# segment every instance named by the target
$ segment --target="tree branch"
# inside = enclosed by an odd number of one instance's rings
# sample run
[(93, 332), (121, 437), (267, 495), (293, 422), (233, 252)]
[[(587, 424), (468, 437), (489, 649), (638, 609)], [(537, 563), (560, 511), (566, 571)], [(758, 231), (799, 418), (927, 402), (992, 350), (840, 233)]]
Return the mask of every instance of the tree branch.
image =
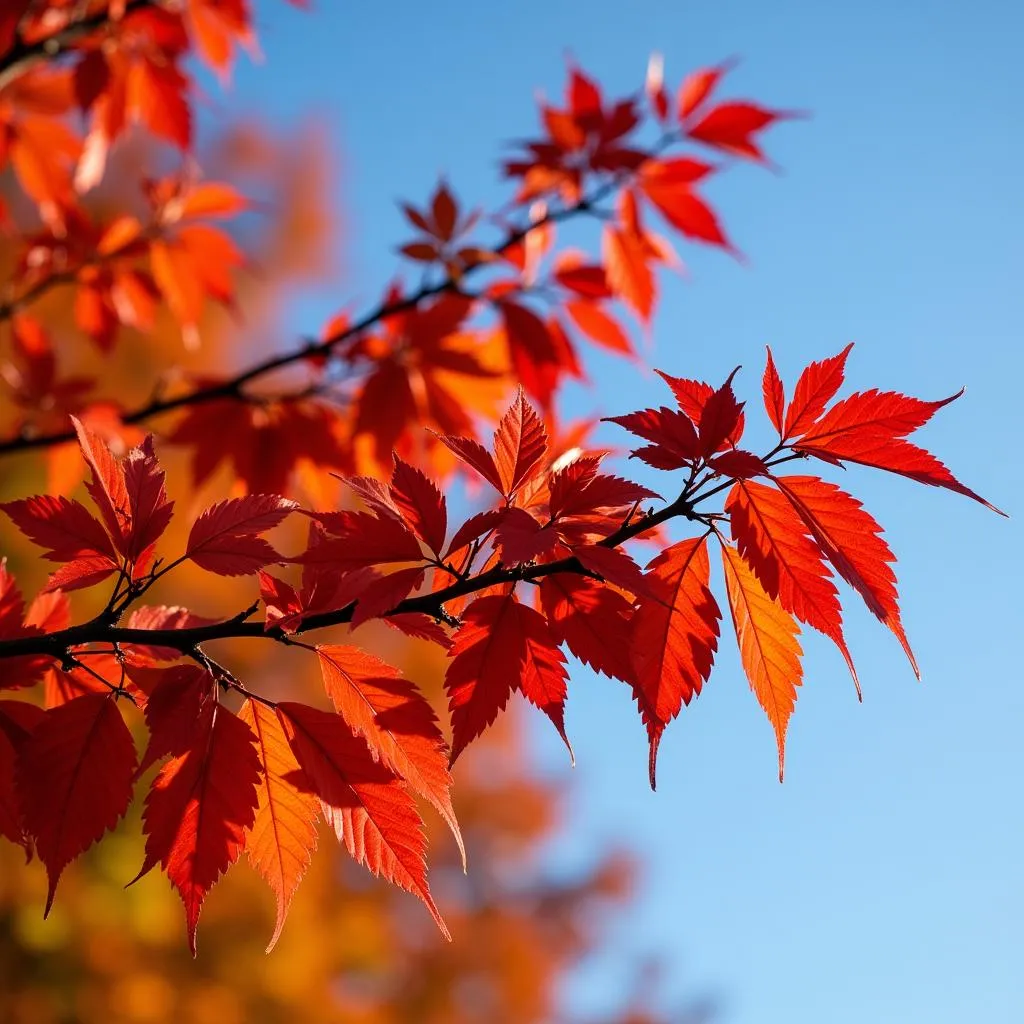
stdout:
[[(285, 644), (293, 643), (291, 635), (278, 627), (265, 628), (264, 623), (246, 621), (253, 612), (251, 607), (246, 613), (207, 625), (175, 629), (148, 629), (118, 626), (101, 616), (87, 622), (45, 635), (0, 639), (0, 660), (25, 656), (49, 656), (65, 660), (71, 648), (96, 643), (170, 648), (190, 657), (205, 642), (241, 638), (265, 638)], [(439, 591), (406, 598), (385, 616), (409, 613), (424, 613), (443, 621), (446, 617), (444, 603), (502, 583), (531, 582), (562, 572), (594, 576), (574, 555), (548, 563), (508, 567), (496, 566), (475, 576), (459, 580)], [(603, 546), (614, 547), (674, 518), (682, 517), (710, 526), (703, 514), (696, 513), (685, 494), (658, 511), (625, 524), (600, 542)], [(356, 604), (351, 603), (343, 608), (307, 616), (295, 632), (304, 633), (351, 622)]]
[[(152, 400), (120, 417), (124, 425), (135, 425), (176, 410), (223, 399), (247, 400), (242, 389), (249, 383), (283, 368), (310, 358), (329, 356), (338, 346), (392, 316), (414, 309), (426, 300), (447, 293), (460, 293), (459, 281), (449, 274), (444, 280), (432, 285), (425, 285), (406, 297), (390, 303), (384, 301), (357, 321), (319, 342), (309, 342), (299, 349), (262, 360), (228, 380), (172, 398)], [(549, 212), (527, 225), (511, 230), (492, 252), (501, 255), (523, 240), (532, 230), (592, 212), (592, 206), (614, 192), (623, 182), (617, 177), (607, 181), (573, 205)], [(72, 429), (37, 435), (21, 434), (0, 442), (0, 456), (45, 448), (75, 440)], [(462, 270), (461, 279), (466, 277), (488, 264), (481, 262)], [(657, 152), (668, 144), (673, 136), (667, 134), (651, 152)]]
[[(24, 43), (19, 39), (0, 59), (0, 90), (37, 63), (58, 58), (73, 46), (80, 39), (112, 21), (108, 5), (107, 9), (72, 22), (60, 30), (36, 42)], [(144, 8), (165, 6), (160, 0), (128, 0), (124, 5), (124, 14)]]

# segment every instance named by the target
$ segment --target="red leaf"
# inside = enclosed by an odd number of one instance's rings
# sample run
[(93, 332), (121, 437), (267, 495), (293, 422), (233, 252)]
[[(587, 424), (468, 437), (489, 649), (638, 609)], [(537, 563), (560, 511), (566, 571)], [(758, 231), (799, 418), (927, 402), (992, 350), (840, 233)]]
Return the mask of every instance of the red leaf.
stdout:
[[(142, 606), (135, 609), (129, 616), (125, 624), (130, 628), (162, 630), (166, 629), (189, 628), (212, 624), (215, 620), (197, 615), (186, 608), (178, 606), (164, 606)], [(172, 661), (181, 657), (181, 652), (174, 648), (147, 646), (149, 645), (133, 645), (132, 649), (147, 658), (159, 661)]]
[(495, 545), (499, 552), (502, 563), (506, 565), (513, 565), (530, 562), (547, 553), (560, 544), (560, 538), (557, 531), (546, 527), (527, 511), (520, 508), (511, 508), (506, 511), (495, 531)]
[(147, 837), (145, 860), (137, 878), (144, 875), (160, 862), (184, 902), (190, 949), (195, 956), (197, 924), (205, 896), (227, 868), (238, 858), (245, 843), (245, 832), (254, 825), (261, 766), (254, 745), (256, 739), (251, 728), (223, 706), (209, 700), (195, 723), (188, 749), (168, 762), (159, 772), (145, 801), (144, 830)]
[(291, 702), (280, 702), (277, 713), (302, 772), (292, 778), (295, 785), (319, 796), (324, 815), (355, 860), (373, 872), (421, 898), (445, 937), (451, 939), (431, 896), (426, 878), (425, 841), (416, 804), (393, 771), (375, 761), (365, 741), (352, 733), (342, 717)]
[(103, 527), (86, 508), (76, 501), (57, 496), (44, 495), (4, 503), (0, 507), (24, 535), (35, 544), (48, 549), (43, 556), (54, 561), (66, 562), (85, 556), (94, 556), (107, 559), (112, 570), (117, 568), (115, 551)]
[(658, 451), (658, 458), (650, 458), (647, 449), (636, 450), (633, 454), (661, 469), (677, 469), (690, 464), (700, 456), (700, 447), (697, 432), (691, 420), (682, 413), (662, 407), (658, 409), (646, 409), (623, 416), (607, 418), (611, 422), (616, 423), (635, 435), (651, 441)]
[(59, 590), (68, 591), (90, 587), (102, 581), (118, 568), (106, 555), (91, 555), (76, 559), (63, 565), (48, 577), (44, 590), (48, 592)]
[(783, 426), (785, 406), (785, 398), (783, 384), (774, 363), (770, 347), (767, 350), (767, 359), (762, 381), (762, 388), (765, 408), (771, 422), (781, 437), (783, 437)]
[(439, 440), (461, 460), (474, 469), (498, 491), (502, 493), (502, 480), (492, 457), (485, 447), (473, 439), (446, 435), (438, 435)]
[(434, 643), (446, 650), (450, 649), (451, 641), (444, 629), (440, 624), (424, 613), (401, 613), (390, 616), (384, 620), (387, 625), (410, 637)]
[(445, 680), (453, 731), (452, 762), (456, 760), (467, 745), (493, 723), (514, 689), (523, 689), (531, 701), (541, 700), (543, 692), (549, 694), (542, 708), (565, 739), (562, 717), (562, 702), (550, 700), (558, 686), (557, 677), (566, 678), (559, 655), (551, 653), (555, 642), (543, 617), (533, 609), (518, 602), (513, 594), (485, 596), (477, 599), (466, 609), (461, 627), (455, 633)]
[(370, 620), (384, 615), (402, 602), (410, 593), (418, 588), (423, 580), (425, 572), (422, 567), (410, 567), (380, 577), (361, 587), (351, 622), (352, 629)]
[(560, 265), (555, 271), (555, 278), (563, 287), (567, 288), (586, 299), (594, 300), (608, 298), (612, 296), (607, 280), (605, 269), (600, 264), (575, 264), (573, 265)]
[(174, 64), (166, 60), (156, 61), (144, 56), (132, 64), (128, 74), (126, 106), (133, 119), (145, 122), (152, 133), (173, 143), (183, 150), (190, 149), (192, 133), (191, 107), (187, 96), (189, 80)]
[(667, 221), (688, 238), (719, 246), (735, 254), (736, 250), (725, 234), (714, 211), (695, 192), (683, 185), (668, 187), (642, 182), (643, 191)]
[(17, 754), (33, 730), (46, 715), (43, 709), (21, 701), (1, 700), (0, 705), (0, 835), (15, 844), (23, 847), (27, 857), (31, 857), (31, 838), (26, 834), (18, 802), (15, 782)]
[(632, 606), (620, 593), (594, 581), (575, 574), (561, 573), (543, 578), (540, 588), (541, 603), (553, 634), (560, 642), (565, 642), (575, 657), (595, 670), (608, 676), (632, 683), (634, 674), (629, 654)]
[(222, 576), (248, 575), (257, 572), (268, 564), (282, 561), (281, 555), (259, 535), (276, 526), (292, 511), (298, 507), (296, 502), (273, 495), (248, 495), (217, 503), (204, 511), (195, 522), (190, 532), (185, 555), (202, 568)]
[(298, 559), (302, 564), (343, 572), (384, 563), (422, 561), (423, 555), (417, 538), (401, 521), (391, 518), (380, 518), (369, 513), (344, 511), (319, 516), (334, 536), (314, 542)]
[(843, 383), (846, 359), (854, 343), (850, 343), (838, 355), (819, 362), (813, 362), (803, 370), (797, 382), (792, 401), (786, 414), (783, 439), (804, 434), (817, 420)]
[(698, 431), (702, 452), (706, 458), (712, 455), (728, 443), (736, 445), (742, 432), (741, 418), (743, 403), (738, 402), (732, 388), (731, 382), (736, 370), (723, 385), (709, 396), (702, 410)]
[(261, 570), (258, 575), (260, 591), (260, 597), (266, 607), (265, 629), (269, 630), (274, 627), (279, 627), (287, 632), (294, 632), (301, 621), (303, 609), (296, 591), (291, 585), (266, 572)]
[(580, 300), (568, 300), (564, 305), (565, 310), (580, 331), (596, 343), (612, 351), (631, 355), (633, 349), (630, 339), (618, 321), (613, 318), (596, 302)]
[(425, 797), (441, 814), (456, 840), (465, 866), (465, 849), (450, 797), (452, 781), (448, 769), (448, 750), (433, 710), (415, 686), (389, 665), (355, 647), (322, 645), (317, 648), (325, 689), (335, 707), (353, 731), (365, 739), (373, 756), (407, 782), (415, 792)]
[(257, 803), (254, 821), (247, 838), (246, 847), (250, 863), (269, 885), (277, 900), (277, 916), (274, 932), (265, 951), (270, 953), (279, 938), (293, 897), (317, 847), (316, 823), (319, 815), (319, 800), (309, 792), (298, 789), (290, 780), (301, 770), (278, 718), (274, 712), (252, 700), (246, 700), (239, 712), (238, 718), (250, 727), (256, 739), (256, 750), (265, 770), (257, 787)]
[(920, 674), (900, 620), (895, 575), (890, 566), (895, 557), (881, 536), (882, 529), (864, 509), (861, 503), (830, 482), (807, 476), (785, 476), (776, 478), (776, 483), (789, 499), (820, 549), (841, 576), (861, 595), (871, 612), (890, 629), (900, 642), (918, 678)]
[(49, 592), (44, 590), (34, 598), (25, 615), (24, 624), (28, 627), (35, 627), (45, 632), (54, 632), (65, 629), (70, 625), (71, 619), (70, 603), (67, 595), (59, 591)]
[(136, 774), (140, 776), (152, 765), (167, 756), (178, 756), (186, 752), (192, 743), (195, 730), (205, 707), (214, 695), (215, 683), (206, 671), (194, 665), (179, 665), (166, 668), (135, 668), (129, 671), (133, 680), (149, 694), (145, 715), (150, 738)]
[(778, 749), (779, 781), (783, 780), (786, 730), (796, 699), (796, 688), (802, 684), (801, 649), (797, 640), (799, 627), (794, 619), (766, 593), (749, 567), (732, 547), (722, 544), (722, 553), (729, 603), (743, 666), (751, 687), (774, 728)]
[(710, 94), (720, 79), (730, 68), (732, 62), (726, 62), (714, 68), (701, 69), (690, 74), (685, 78), (680, 88), (677, 99), (677, 111), (679, 120), (684, 121), (699, 107)]
[(654, 370), (670, 387), (681, 411), (696, 425), (700, 423), (704, 407), (707, 401), (714, 392), (714, 388), (706, 382), (683, 378), (676, 378), (660, 370)]
[(523, 654), (523, 639), (515, 609), (515, 596), (492, 595), (476, 599), (466, 609), (461, 625), (454, 635), (445, 681), (453, 732), (451, 763), (455, 761), (468, 744), (492, 724), (515, 688)]
[(650, 742), (649, 768), (651, 787), (655, 788), (656, 756), (665, 727), (699, 691), (710, 674), (717, 645), (721, 613), (708, 587), (710, 571), (705, 536), (683, 541), (673, 545), (653, 559), (648, 568), (647, 579), (654, 596), (640, 598), (631, 625), (631, 650), (635, 674), (634, 692)]
[(495, 529), (507, 513), (505, 509), (489, 509), (471, 516), (456, 532), (449, 546), (446, 558), (450, 558), (455, 553), (477, 539)]
[(494, 461), (501, 483), (501, 492), (507, 499), (537, 472), (547, 451), (547, 436), (542, 422), (520, 388), (515, 399), (500, 421), (494, 435)]
[(153, 447), (152, 436), (148, 436), (141, 445), (130, 452), (124, 462), (124, 476), (129, 505), (131, 524), (129, 535), (125, 539), (125, 555), (130, 561), (139, 562), (144, 554), (161, 536), (170, 522), (173, 511), (173, 502), (168, 500), (165, 488), (165, 474), (158, 464)]
[(649, 322), (653, 310), (656, 292), (654, 277), (650, 264), (652, 256), (638, 236), (609, 224), (604, 227), (602, 250), (609, 284), (617, 296), (631, 308), (642, 321)]
[(408, 464), (396, 455), (394, 469), (390, 485), (390, 497), (414, 531), (435, 555), (439, 555), (443, 549), (447, 528), (447, 518), (446, 501), (436, 484), (421, 471)]
[(657, 494), (639, 485), (616, 476), (596, 473), (598, 460), (576, 459), (567, 466), (551, 474), (549, 486), (549, 513), (553, 521), (571, 517), (611, 511), (629, 506), (646, 498), (659, 498)]
[(794, 114), (768, 110), (752, 103), (739, 101), (720, 104), (712, 108), (694, 125), (688, 128), (687, 133), (691, 138), (730, 153), (765, 163), (764, 156), (752, 136), (778, 120), (795, 116)]
[(526, 698), (550, 719), (569, 752), (571, 763), (575, 764), (574, 752), (565, 731), (564, 708), (567, 695), (567, 676), (564, 656), (559, 649), (555, 638), (543, 616), (528, 606), (519, 604), (518, 611), (525, 638), (518, 688)]
[(604, 579), (638, 596), (650, 596), (651, 592), (646, 579), (639, 567), (630, 555), (620, 548), (614, 548), (598, 545), (580, 545), (573, 548), (573, 555), (588, 569), (599, 574)]
[(130, 804), (136, 757), (133, 741), (115, 702), (107, 695), (90, 693), (48, 711), (19, 750), (17, 766), (17, 786), (25, 830), (33, 839), (35, 848), (47, 868), (49, 886), (44, 916), (49, 913), (62, 869), (121, 819)]
[(740, 553), (753, 570), (763, 588), (770, 598), (779, 602), (783, 609), (827, 636), (836, 644), (848, 666), (860, 695), (859, 681), (843, 635), (840, 601), (822, 553), (808, 534), (808, 529), (786, 495), (775, 488), (751, 481), (734, 486), (724, 506), (730, 517), (731, 532)]
[(708, 465), (720, 475), (735, 479), (747, 479), (759, 475), (766, 475), (770, 473), (770, 469), (761, 458), (745, 450), (733, 449), (708, 459)]
[(546, 371), (558, 371), (563, 363), (547, 325), (534, 311), (523, 305), (504, 300), (497, 304), (501, 315), (510, 356), (521, 379), (528, 385), (533, 381), (531, 392), (542, 401), (546, 398)]
[(76, 418), (72, 417), (83, 455), (92, 472), (90, 481), (86, 485), (88, 492), (99, 510), (118, 551), (125, 553), (127, 539), (131, 530), (130, 503), (126, 487), (123, 469), (104, 442), (96, 435), (92, 433)]
[(912, 432), (929, 420), (935, 411), (959, 397), (962, 392), (943, 400), (926, 402), (896, 393), (873, 390), (852, 395), (841, 401), (805, 431), (805, 436), (793, 445), (794, 450), (806, 452), (830, 462), (848, 461), (889, 471), (932, 486), (942, 487), (970, 497), (1003, 516), (1000, 510), (956, 479), (943, 463), (924, 449), (902, 439), (903, 435)]
[[(734, 398), (730, 399), (732, 374), (727, 382), (718, 392), (705, 382), (689, 379), (673, 377), (657, 369), (656, 372), (670, 387), (681, 411), (696, 425), (701, 424), (705, 414), (706, 405), (717, 392), (723, 405), (718, 414), (731, 415)], [(744, 415), (741, 411), (730, 433), (718, 449), (738, 445), (744, 431), (745, 421)], [(712, 426), (709, 418), (708, 430)], [(743, 403), (739, 403), (741, 410)]]

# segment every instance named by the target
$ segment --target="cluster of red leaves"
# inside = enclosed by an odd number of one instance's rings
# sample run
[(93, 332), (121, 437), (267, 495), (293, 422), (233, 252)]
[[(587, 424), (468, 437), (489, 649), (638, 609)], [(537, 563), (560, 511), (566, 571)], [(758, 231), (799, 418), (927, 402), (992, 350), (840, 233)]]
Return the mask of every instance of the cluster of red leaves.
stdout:
[[(544, 425), (521, 391), (502, 418), (489, 448), (466, 436), (441, 435), (438, 441), (496, 492), (494, 504), (450, 531), (446, 498), (435, 481), (396, 455), (391, 479), (349, 478), (361, 509), (310, 513), (278, 495), (250, 495), (216, 503), (195, 519), (182, 554), (166, 564), (154, 552), (174, 513), (150, 437), (119, 462), (97, 436), (76, 422), (96, 515), (77, 500), (40, 496), (6, 503), (1, 509), (58, 567), (27, 612), (13, 579), (0, 567), (0, 645), (6, 690), (44, 682), (44, 707), (0, 700), (0, 833), (41, 858), (50, 876), (49, 906), (63, 868), (119, 821), (143, 772), (161, 762), (145, 801), (146, 854), (140, 875), (160, 864), (182, 897), (192, 948), (203, 898), (243, 849), (279, 899), (276, 937), (316, 842), (316, 820), (322, 816), (357, 862), (418, 896), (445, 931), (427, 885), (424, 832), (414, 797), (430, 801), (462, 844), (450, 797), (450, 763), (494, 722), (516, 690), (550, 719), (568, 747), (564, 718), (569, 675), (564, 651), (630, 687), (650, 740), (650, 783), (663, 730), (710, 678), (722, 613), (711, 589), (710, 540), (721, 548), (725, 593), (744, 670), (777, 735), (781, 779), (786, 728), (802, 681), (800, 624), (808, 625), (834, 640), (856, 677), (845, 641), (834, 571), (857, 592), (914, 659), (901, 624), (891, 553), (880, 527), (855, 498), (818, 476), (777, 474), (776, 466), (796, 456), (869, 465), (985, 501), (958, 482), (941, 462), (905, 439), (944, 405), (871, 389), (833, 403), (850, 349), (803, 370), (788, 405), (769, 351), (763, 384), (765, 408), (780, 440), (763, 456), (741, 448), (745, 416), (729, 379), (721, 387), (663, 374), (677, 408), (646, 409), (613, 419), (645, 442), (632, 455), (683, 480), (680, 496), (657, 513), (637, 511), (655, 493), (601, 470), (601, 456), (582, 454), (552, 463)], [(240, 635), (259, 636), (304, 648), (319, 658), (329, 710), (260, 698), (202, 652), (201, 641)], [(344, 622), (354, 629), (374, 617), (446, 648), (451, 745), (421, 691), (390, 666), (351, 645), (306, 645), (296, 634)], [(222, 621), (201, 620), (184, 609), (139, 605), (152, 583), (186, 560), (220, 576), (258, 576), (264, 623), (249, 623), (256, 609)], [(640, 568), (625, 545), (675, 516), (699, 528)], [(104, 612), (72, 628), (67, 592), (99, 584), (117, 574)], [(263, 535), (297, 512), (310, 518), (309, 544), (294, 556), (284, 556)], [(149, 737), (140, 760), (122, 709), (142, 708)], [(266, 570), (275, 563), (301, 566), (296, 585)], [(233, 689), (246, 698), (237, 714), (221, 699)], [(726, 491), (723, 513), (703, 508), (706, 501)]]
[[(678, 151), (689, 144), (760, 161), (757, 134), (785, 115), (747, 102), (714, 102), (712, 91), (724, 69), (697, 72), (680, 85), (678, 115), (669, 119), (660, 94), (609, 100), (579, 68), (570, 68), (565, 109), (540, 105), (546, 136), (506, 165), (506, 174), (521, 181), (509, 225), (497, 241), (480, 238), (480, 211), (467, 211), (444, 181), (424, 206), (402, 205), (416, 236), (398, 249), (427, 275), (416, 291), (393, 282), (370, 314), (356, 321), (342, 315), (329, 321), (318, 341), (240, 373), (244, 387), (227, 380), (176, 377), (192, 390), (132, 408), (119, 399), (95, 396), (102, 379), (62, 374), (54, 340), (32, 314), (31, 305), (54, 287), (72, 289), (76, 327), (109, 353), (123, 327), (149, 332), (161, 307), (168, 310), (194, 345), (207, 300), (234, 307), (233, 272), (246, 264), (228, 233), (208, 221), (242, 214), (251, 204), (226, 184), (194, 181), (188, 55), (195, 51), (212, 67), (227, 72), (234, 45), (253, 42), (247, 4), (192, 0), (187, 5), (29, 3), (0, 21), (0, 141), (0, 166), (9, 161), (46, 226), (14, 234), (20, 253), (1, 317), (16, 318), (12, 349), (2, 367), (14, 401), (23, 412), (12, 441), (64, 435), (70, 414), (130, 447), (137, 439), (127, 427), (173, 409), (184, 410), (160, 435), (192, 451), (196, 482), (205, 481), (220, 461), (204, 442), (213, 433), (228, 440), (222, 456), (248, 491), (281, 491), (300, 465), (345, 472), (386, 472), (393, 449), (407, 458), (424, 457), (442, 474), (457, 465), (437, 442), (423, 442), (422, 428), (474, 436), (477, 417), (496, 418), (500, 399), (515, 381), (550, 415), (561, 384), (584, 377), (579, 341), (635, 358), (627, 313), (649, 326), (657, 298), (656, 268), (680, 265), (671, 243), (644, 224), (652, 209), (682, 238), (734, 251), (713, 211), (696, 191), (719, 167)], [(90, 214), (82, 196), (101, 180), (107, 153), (133, 124), (188, 156), (188, 169), (163, 181), (141, 181), (144, 213)], [(592, 213), (602, 217), (600, 256), (555, 248), (558, 222)], [(247, 387), (291, 363), (301, 366), (308, 380), (270, 398)], [(6, 81), (3, 66), (58, 38), (61, 60), (37, 61)], [(252, 461), (246, 453), (269, 448), (276, 458)], [(44, 139), (26, 156), (33, 138)]]
[[(718, 169), (701, 152), (765, 163), (758, 136), (787, 113), (715, 96), (726, 65), (690, 74), (670, 97), (654, 60), (644, 93), (614, 100), (572, 66), (563, 107), (541, 103), (542, 134), (504, 165), (518, 188), (496, 242), (475, 237), (483, 220), (442, 181), (424, 207), (402, 207), (416, 234), (398, 250), (425, 275), (417, 290), (392, 282), (369, 314), (333, 317), (319, 338), (223, 379), (191, 379), (188, 391), (135, 408), (91, 399), (94, 379), (60, 372), (54, 340), (30, 307), (53, 287), (71, 289), (75, 324), (106, 356), (125, 327), (147, 332), (163, 307), (194, 340), (207, 300), (234, 305), (233, 270), (245, 262), (230, 236), (207, 221), (241, 214), (250, 204), (228, 185), (194, 180), (190, 53), (226, 75), (236, 46), (254, 43), (247, 0), (11, 0), (0, 13), (0, 170), (8, 164), (43, 225), (19, 232), (0, 210), (18, 255), (0, 318), (11, 322), (11, 349), (0, 370), (19, 417), (0, 453), (57, 444), (72, 416), (93, 509), (65, 494), (41, 494), (0, 507), (57, 568), (29, 606), (0, 562), (0, 689), (38, 692), (0, 700), (0, 833), (46, 865), (51, 906), (62, 869), (118, 823), (145, 778), (143, 875), (159, 864), (182, 897), (192, 950), (204, 895), (244, 850), (279, 901), (275, 943), (324, 821), (359, 864), (419, 897), (446, 934), (427, 883), (425, 834), (416, 799), (431, 803), (463, 847), (451, 800), (451, 765), (519, 693), (549, 719), (567, 745), (568, 655), (629, 686), (649, 738), (651, 786), (663, 731), (710, 679), (727, 603), (746, 677), (777, 736), (781, 778), (786, 730), (802, 680), (800, 626), (830, 637), (857, 678), (843, 632), (837, 574), (912, 654), (900, 618), (891, 551), (862, 503), (822, 477), (778, 472), (790, 459), (871, 466), (984, 501), (908, 437), (944, 405), (871, 389), (835, 402), (849, 349), (802, 371), (789, 403), (769, 352), (762, 395), (779, 443), (762, 455), (743, 448), (745, 415), (729, 378), (722, 386), (662, 374), (676, 403), (613, 418), (643, 442), (631, 455), (675, 477), (674, 498), (655, 512), (640, 507), (659, 495), (602, 469), (602, 459), (549, 434), (557, 392), (567, 378), (583, 378), (578, 339), (632, 357), (625, 313), (649, 326), (657, 298), (656, 268), (679, 264), (671, 243), (647, 227), (653, 215), (683, 238), (737, 252), (699, 189)], [(319, 659), (325, 707), (266, 699), (208, 656), (204, 643), (236, 636), (299, 648)], [(419, 687), (353, 644), (303, 642), (306, 632), (376, 620), (445, 649), (450, 742)], [(194, 520), (183, 551), (169, 560), (157, 554), (174, 513), (153, 439), (132, 426), (179, 410), (160, 440), (189, 448), (198, 483), (228, 460), (241, 497), (216, 502)], [(102, 180), (109, 153), (133, 124), (188, 159), (189, 172), (139, 183), (143, 212), (88, 213), (84, 197)], [(151, 587), (185, 562), (217, 575), (250, 578), (260, 600), (242, 613), (206, 620), (185, 608), (145, 604)], [(343, 470), (358, 505), (328, 512), (283, 497), (300, 464)], [(445, 492), (416, 462), (445, 478), (456, 467), (493, 490), (494, 502), (451, 530)], [(593, 214), (601, 223), (600, 256), (555, 248), (559, 222)], [(306, 547), (286, 556), (265, 536), (292, 515), (309, 522)], [(248, 385), (293, 364), (309, 378), (294, 393), (256, 394)], [(103, 585), (110, 589), (100, 614), (73, 625), (70, 593)], [(476, 434), (479, 419), (493, 420), (513, 380), (522, 385), (486, 447)], [(630, 546), (641, 536), (664, 547), (642, 568)], [(692, 535), (669, 545), (659, 528), (679, 517)], [(713, 594), (710, 546), (721, 549), (722, 585)]]

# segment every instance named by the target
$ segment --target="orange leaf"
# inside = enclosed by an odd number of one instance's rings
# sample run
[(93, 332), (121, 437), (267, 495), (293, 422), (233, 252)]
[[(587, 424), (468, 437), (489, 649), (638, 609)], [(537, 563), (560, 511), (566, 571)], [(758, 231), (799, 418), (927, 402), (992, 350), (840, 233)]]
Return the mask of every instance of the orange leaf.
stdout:
[(722, 551), (728, 597), (743, 667), (752, 689), (774, 728), (778, 746), (779, 780), (783, 780), (786, 730), (796, 699), (796, 687), (802, 684), (801, 649), (796, 638), (800, 632), (798, 624), (779, 604), (770, 598), (746, 563), (735, 549), (723, 542)]
[(246, 700), (237, 717), (251, 728), (256, 738), (256, 749), (265, 770), (257, 788), (257, 805), (253, 824), (249, 832), (246, 845), (249, 861), (271, 888), (277, 900), (277, 916), (274, 931), (266, 950), (270, 953), (280, 936), (292, 899), (307, 868), (317, 844), (316, 822), (319, 814), (319, 802), (311, 793), (300, 791), (288, 778), (300, 770), (278, 717), (270, 710), (254, 700)]
[(452, 780), (448, 770), (448, 750), (432, 708), (412, 683), (401, 678), (395, 668), (355, 647), (326, 645), (317, 647), (325, 689), (335, 707), (352, 729), (366, 740), (372, 754), (407, 782), (413, 790), (426, 798), (441, 814), (456, 840), (465, 868), (465, 848), (450, 797)]
[(564, 305), (565, 310), (580, 331), (596, 343), (612, 351), (629, 354), (633, 351), (629, 338), (619, 322), (612, 317), (596, 302), (581, 300), (569, 300)]
[(836, 644), (848, 666), (860, 696), (859, 681), (843, 635), (841, 609), (838, 594), (821, 552), (808, 534), (808, 530), (788, 498), (778, 489), (747, 480), (734, 486), (725, 504), (726, 511), (730, 516), (731, 530), (738, 549), (770, 598), (778, 601), (785, 610), (831, 639)]
[(365, 741), (351, 732), (343, 717), (291, 702), (281, 702), (277, 713), (301, 771), (292, 777), (294, 784), (319, 796), (323, 813), (354, 859), (369, 870), (421, 898), (446, 940), (451, 938), (430, 893), (426, 877), (425, 840), (416, 804), (394, 772), (375, 760)]

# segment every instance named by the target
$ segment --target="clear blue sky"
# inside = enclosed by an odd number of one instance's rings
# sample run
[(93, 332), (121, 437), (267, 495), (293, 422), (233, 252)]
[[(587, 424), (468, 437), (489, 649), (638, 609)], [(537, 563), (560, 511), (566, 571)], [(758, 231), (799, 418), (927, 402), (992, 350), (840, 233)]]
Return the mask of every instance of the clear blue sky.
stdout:
[[(395, 267), (390, 248), (405, 235), (393, 200), (423, 199), (439, 171), (448, 174), (459, 194), (485, 205), (504, 195), (495, 170), (500, 141), (533, 131), (536, 88), (559, 95), (567, 50), (614, 91), (638, 86), (651, 50), (664, 52), (670, 82), (692, 67), (735, 54), (744, 59), (729, 88), (778, 106), (810, 109), (814, 119), (782, 126), (767, 137), (781, 176), (741, 166), (708, 190), (750, 263), (744, 267), (715, 251), (685, 250), (693, 278), (669, 285), (656, 324), (654, 366), (719, 382), (741, 362), (740, 387), (756, 401), (765, 343), (771, 343), (785, 377), (854, 339), (849, 381), (935, 398), (968, 388), (921, 436), (966, 482), (1017, 517), (1007, 523), (967, 500), (882, 474), (851, 472), (849, 482), (884, 526), (899, 561), (904, 620), (925, 678), (917, 685), (895, 641), (851, 597), (847, 634), (866, 693), (859, 707), (841, 659), (823, 643), (807, 641), (807, 680), (791, 726), (786, 783), (777, 784), (772, 733), (750, 693), (728, 642), (706, 691), (670, 730), (662, 746), (657, 795), (646, 790), (644, 736), (624, 687), (575, 669), (567, 720), (580, 766), (574, 771), (571, 832), (551, 853), (569, 867), (601, 842), (632, 843), (647, 859), (644, 884), (635, 908), (614, 925), (611, 953), (567, 986), (566, 1002), (579, 1009), (603, 1010), (627, 951), (663, 951), (666, 1003), (702, 988), (724, 995), (723, 1024), (1016, 1024), (1024, 1019), (1024, 880), (1021, 869), (1024, 694), (1019, 656), (1022, 488), (1021, 344), (1024, 327), (1024, 222), (1021, 194), (1024, 13), (1012, 0), (836, 4), (731, 2), (454, 4), (443, 3), (320, 4), (310, 15), (269, 0), (258, 5), (266, 65), (240, 67), (227, 110), (253, 109), (281, 124), (326, 120), (346, 168), (338, 187), (349, 221), (345, 295), (368, 303)], [(599, 359), (596, 393), (572, 403), (618, 413), (664, 399), (657, 378)], [(342, 296), (326, 291), (302, 304), (296, 331), (315, 329)], [(539, 715), (535, 757), (560, 772), (564, 751)]]

